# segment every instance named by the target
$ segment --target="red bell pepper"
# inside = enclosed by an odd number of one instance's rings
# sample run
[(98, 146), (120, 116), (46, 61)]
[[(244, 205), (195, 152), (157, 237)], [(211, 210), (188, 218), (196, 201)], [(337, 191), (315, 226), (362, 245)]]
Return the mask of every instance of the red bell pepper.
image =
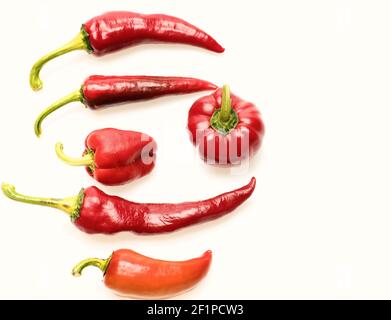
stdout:
[(198, 99), (192, 106), (188, 115), (188, 128), (191, 140), (194, 145), (198, 147), (201, 158), (210, 164), (214, 164), (226, 166), (239, 164), (245, 159), (253, 155), (260, 148), (265, 131), (263, 122), (260, 113), (254, 104), (243, 100), (231, 93), (227, 85), (210, 95)]
[(142, 177), (147, 174), (154, 168), (155, 162), (155, 154), (157, 147), (156, 142), (149, 136), (142, 133), (131, 131), (127, 131), (109, 128), (94, 131), (89, 134), (85, 141), (85, 150), (82, 158), (70, 158), (63, 153), (63, 146), (60, 142), (56, 144), (56, 152), (59, 158), (71, 165), (78, 166), (86, 166), (87, 171), (91, 177), (100, 182), (107, 185), (117, 185), (126, 183)]
[(150, 258), (128, 249), (121, 249), (113, 252), (111, 256), (107, 259), (90, 258), (82, 261), (73, 268), (72, 273), (75, 276), (80, 276), (84, 268), (88, 266), (93, 266), (97, 267), (103, 272), (105, 285), (119, 295), (137, 298), (159, 299), (172, 297), (191, 289), (205, 277), (208, 272), (212, 258), (212, 251), (207, 251), (200, 257), (185, 261), (167, 261)]

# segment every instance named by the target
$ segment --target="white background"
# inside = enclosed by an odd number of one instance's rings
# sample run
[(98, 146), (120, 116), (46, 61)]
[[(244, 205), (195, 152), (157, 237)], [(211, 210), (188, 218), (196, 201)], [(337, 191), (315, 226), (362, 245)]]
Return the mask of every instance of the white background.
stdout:
[[(103, 287), (101, 271), (93, 268), (86, 269), (82, 278), (72, 278), (70, 271), (75, 262), (90, 256), (106, 257), (115, 249), (128, 247), (153, 257), (176, 260), (192, 258), (211, 248), (215, 254), (209, 275), (196, 289), (179, 297), (184, 299), (339, 298), (391, 298), (391, 203), (390, 199), (391, 183), (391, 93), (391, 3), (387, 1), (332, 0), (214, 1), (86, 1), (0, 1), (1, 59), (0, 149), (1, 153), (0, 180), (14, 183), (19, 191), (30, 194), (57, 197), (74, 195), (83, 187), (94, 184), (83, 169), (66, 166), (55, 157), (54, 144), (59, 140), (64, 143), (66, 152), (76, 156), (83, 151), (84, 137), (95, 128), (112, 127), (142, 131), (153, 136), (159, 145), (157, 166), (151, 175), (123, 187), (100, 187), (105, 191), (137, 201), (174, 202), (206, 198), (245, 184), (253, 175), (257, 177), (257, 189), (246, 204), (232, 214), (219, 220), (170, 234), (145, 237), (125, 233), (109, 236), (84, 234), (74, 227), (61, 211), (13, 202), (0, 196), (0, 298), (83, 298), (106, 299), (118, 298)], [(193, 101), (205, 93), (162, 99), (93, 112), (76, 103), (57, 112), (43, 124), (43, 137), (37, 140), (33, 132), (33, 121), (42, 108), (75, 89), (91, 74), (135, 74), (192, 76), (206, 79), (221, 85), (228, 82), (234, 93), (257, 104), (263, 114), (267, 130), (262, 151), (252, 159), (249, 170), (240, 173), (209, 167), (199, 161), (186, 134), (187, 113)], [(184, 18), (209, 32), (228, 50), (222, 55), (183, 45), (145, 45), (100, 58), (81, 52), (71, 53), (48, 64), (42, 73), (44, 89), (36, 94), (28, 86), (29, 69), (37, 58), (71, 39), (78, 32), (81, 22), (114, 8), (146, 13), (166, 13)]]

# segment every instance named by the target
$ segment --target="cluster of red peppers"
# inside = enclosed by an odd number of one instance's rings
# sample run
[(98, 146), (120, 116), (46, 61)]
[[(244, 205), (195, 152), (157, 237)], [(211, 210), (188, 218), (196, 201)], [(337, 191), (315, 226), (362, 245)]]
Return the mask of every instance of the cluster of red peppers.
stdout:
[[(87, 78), (79, 89), (51, 105), (38, 116), (34, 128), (37, 136), (41, 135), (41, 122), (52, 112), (71, 102), (81, 102), (87, 107), (95, 110), (121, 103), (156, 98), (166, 95), (183, 94), (207, 90), (216, 90), (213, 94), (198, 99), (189, 110), (188, 129), (192, 143), (198, 148), (201, 158), (207, 163), (225, 166), (237, 165), (249, 158), (260, 148), (264, 132), (264, 126), (259, 112), (255, 105), (231, 94), (228, 85), (221, 88), (207, 81), (185, 77), (139, 76), (100, 76), (94, 75)], [(63, 199), (26, 196), (18, 193), (13, 185), (2, 183), (2, 191), (8, 197), (17, 201), (57, 208), (67, 213), (75, 225), (84, 232), (110, 234), (126, 231), (141, 234), (152, 234), (169, 232), (198, 223), (218, 218), (233, 211), (252, 195), (257, 181), (253, 177), (248, 184), (235, 190), (226, 192), (206, 200), (177, 203), (138, 203), (108, 194), (93, 186), (81, 190), (77, 195)], [(77, 37), (61, 48), (43, 57), (33, 66), (30, 76), (30, 86), (37, 91), (43, 86), (38, 74), (45, 63), (65, 53), (75, 50), (84, 50), (98, 56), (135, 45), (151, 42), (181, 43), (200, 47), (219, 53), (225, 50), (210, 35), (180, 18), (160, 14), (146, 15), (130, 12), (108, 12), (83, 24)], [(141, 298), (162, 298), (169, 297), (190, 289), (207, 274), (212, 255), (210, 250), (199, 258), (178, 262), (158, 260), (146, 257), (131, 250), (122, 249), (113, 252), (108, 259), (93, 258), (84, 260), (74, 267), (72, 274), (78, 276), (86, 266), (92, 265), (102, 269), (106, 286), (119, 294)], [(106, 185), (124, 184), (147, 175), (155, 166), (157, 145), (153, 138), (144, 133), (107, 128), (90, 132), (85, 141), (85, 149), (79, 159), (65, 155), (62, 143), (57, 143), (55, 149), (58, 157), (70, 165), (85, 166), (87, 173), (97, 181)]]

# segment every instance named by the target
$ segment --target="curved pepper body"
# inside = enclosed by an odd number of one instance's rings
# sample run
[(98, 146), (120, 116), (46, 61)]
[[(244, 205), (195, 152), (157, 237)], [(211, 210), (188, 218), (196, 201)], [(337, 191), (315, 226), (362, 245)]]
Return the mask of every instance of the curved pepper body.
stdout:
[(128, 47), (144, 43), (151, 43), (160, 42), (185, 44), (204, 48), (219, 53), (223, 52), (224, 48), (208, 34), (195, 26), (179, 18), (162, 14), (151, 14), (149, 15), (123, 11), (106, 12), (99, 16), (95, 17), (83, 24), (80, 31), (75, 38), (63, 46), (45, 55), (36, 62), (33, 66), (30, 73), (30, 86), (35, 90), (40, 90), (43, 84), (40, 78), (40, 71), (45, 64), (55, 58), (76, 50), (84, 50), (97, 56), (99, 56)]
[(175, 17), (162, 14), (151, 14), (149, 15), (123, 11), (108, 12), (93, 18), (84, 24), (84, 28), (88, 35), (89, 46), (93, 49), (93, 54), (100, 55), (119, 50), (123, 48), (144, 43), (164, 42), (179, 43), (202, 47), (209, 50), (217, 52), (223, 52), (224, 48), (219, 45), (212, 37), (203, 31), (189, 23), (181, 19)]
[(87, 171), (93, 178), (102, 183), (108, 185), (116, 185), (125, 183), (142, 177), (149, 173), (154, 168), (156, 159), (155, 152), (157, 148), (156, 142), (148, 135), (143, 133), (131, 131), (120, 130), (112, 128), (107, 128), (94, 131), (87, 136), (85, 143), (86, 149), (85, 153), (92, 152), (94, 156), (94, 163), (93, 168), (87, 166)]
[(246, 101), (233, 94), (230, 95), (232, 108), (237, 115), (238, 121), (235, 127), (227, 134), (223, 134), (212, 127), (211, 122), (212, 117), (216, 111), (221, 107), (222, 101), (222, 89), (219, 89), (211, 95), (206, 96), (199, 99), (194, 103), (189, 111), (188, 118), (188, 128), (191, 140), (198, 148), (202, 159), (213, 164), (222, 165), (240, 164), (242, 160), (252, 156), (261, 146), (262, 140), (265, 132), (265, 128), (260, 113), (254, 104)]
[(113, 252), (104, 274), (104, 284), (113, 291), (120, 295), (128, 296), (136, 298), (166, 298), (188, 291), (204, 278), (208, 271), (211, 263), (212, 257), (211, 251), (207, 251), (200, 257), (185, 261), (167, 261), (150, 258), (127, 249), (123, 249)]
[(41, 126), (44, 119), (53, 112), (72, 102), (80, 101), (87, 107), (94, 109), (99, 109), (108, 106), (128, 102), (151, 99), (167, 95), (173, 95), (184, 94), (207, 90), (215, 90), (217, 86), (207, 81), (194, 78), (182, 77), (143, 76), (109, 76), (93, 75), (86, 79), (80, 89), (70, 94), (55, 102), (43, 111), (37, 118), (34, 125), (35, 132), (37, 136), (41, 135), (42, 130)]
[(142, 76), (104, 76), (94, 75), (86, 79), (82, 87), (83, 97), (84, 104), (90, 108), (94, 109), (118, 103), (122, 103), (131, 101), (146, 100), (167, 95), (184, 94), (207, 90), (213, 90), (217, 88), (214, 84), (200, 79), (181, 77)]
[(84, 198), (80, 208), (79, 215), (74, 220), (75, 225), (82, 230), (88, 233), (103, 233), (110, 234), (123, 231), (131, 231), (136, 233), (145, 234), (170, 232), (184, 227), (205, 221), (215, 219), (231, 212), (239, 206), (250, 197), (255, 188), (256, 182), (255, 178), (252, 178), (250, 183), (236, 190), (225, 193), (204, 201), (187, 202), (176, 204), (159, 204), (137, 203), (129, 201), (119, 197), (108, 195), (95, 187), (90, 187), (84, 190)]

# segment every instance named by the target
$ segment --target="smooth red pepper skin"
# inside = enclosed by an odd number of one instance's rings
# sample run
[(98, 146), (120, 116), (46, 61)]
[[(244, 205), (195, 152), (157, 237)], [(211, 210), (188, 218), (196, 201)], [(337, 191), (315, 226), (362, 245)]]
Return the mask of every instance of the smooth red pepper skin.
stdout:
[(256, 179), (252, 178), (248, 184), (236, 190), (225, 193), (204, 201), (187, 202), (176, 204), (159, 204), (137, 203), (126, 200), (122, 198), (105, 194), (104, 192), (95, 187), (90, 187), (84, 190), (84, 198), (80, 208), (79, 215), (74, 221), (77, 227), (88, 233), (101, 233), (110, 234), (123, 231), (131, 231), (137, 233), (146, 234), (170, 232), (181, 228), (205, 221), (215, 219), (231, 212), (249, 198), (255, 189)]
[(212, 94), (201, 98), (196, 101), (189, 110), (188, 119), (188, 127), (190, 138), (194, 145), (198, 147), (202, 159), (213, 164), (220, 165), (232, 165), (239, 164), (245, 159), (255, 154), (260, 148), (265, 131), (265, 127), (261, 117), (260, 113), (254, 104), (246, 101), (233, 94), (231, 96), (232, 109), (236, 112), (238, 119), (237, 125), (226, 135), (222, 134), (214, 129), (211, 125), (211, 119), (215, 111), (221, 107), (222, 99), (222, 89), (220, 88)]
[(220, 45), (208, 34), (187, 22), (181, 19), (171, 16), (160, 14), (151, 14), (149, 15), (123, 11), (117, 11), (113, 12), (109, 12), (93, 18), (84, 24), (84, 28), (88, 35), (89, 45), (93, 50), (93, 54), (100, 55), (119, 50), (123, 48), (144, 43), (164, 42), (179, 43), (201, 47), (219, 53), (223, 52), (224, 48)]
[(145, 100), (159, 97), (167, 95), (184, 94), (208, 90), (215, 90), (217, 86), (209, 82), (202, 80), (193, 78), (179, 77), (143, 76), (104, 76), (94, 75), (86, 79), (82, 87), (85, 105), (92, 109), (96, 109), (118, 103), (122, 103), (132, 101)]
[(201, 257), (185, 261), (168, 261), (153, 259), (127, 249), (122, 249), (114, 252), (107, 267), (104, 277), (104, 284), (119, 295), (128, 296), (136, 298), (166, 298), (174, 296), (189, 290), (202, 280), (208, 272), (212, 258), (212, 251), (205, 252)]
[(117, 185), (126, 183), (142, 177), (151, 172), (155, 165), (155, 153), (157, 146), (153, 138), (143, 133), (131, 131), (120, 130), (112, 128), (106, 128), (91, 132), (87, 137), (85, 143), (86, 149), (84, 154), (92, 151), (94, 155), (94, 164), (93, 168), (87, 167), (87, 171), (93, 178), (102, 183), (108, 185)]

